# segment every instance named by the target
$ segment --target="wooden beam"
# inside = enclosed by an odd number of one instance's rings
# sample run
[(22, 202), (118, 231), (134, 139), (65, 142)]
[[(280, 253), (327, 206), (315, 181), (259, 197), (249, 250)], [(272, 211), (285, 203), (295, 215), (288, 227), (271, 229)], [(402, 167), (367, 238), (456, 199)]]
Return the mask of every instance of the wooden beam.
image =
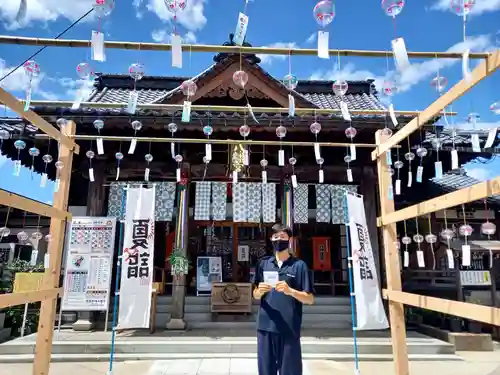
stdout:
[[(211, 45), (200, 45), (182, 44), (183, 52), (217, 52), (221, 53), (246, 54), (298, 55), (317, 55), (317, 49), (278, 48), (272, 47), (247, 47), (233, 46)], [(22, 37), (0, 36), (0, 44), (9, 44), (39, 46), (65, 47), (74, 48), (88, 48), (91, 42), (88, 40), (76, 40)], [(135, 50), (146, 51), (171, 51), (171, 44), (155, 43), (147, 43), (123, 41), (105, 41), (105, 47), (113, 49)], [(330, 55), (335, 56), (380, 57), (385, 58), (392, 56), (392, 52), (384, 51), (354, 50), (338, 50), (330, 49)], [(449, 58), (460, 59), (463, 54), (455, 52), (408, 52), (408, 56), (414, 58)], [(471, 53), (469, 57), (473, 59), (487, 58), (488, 53)]]
[(407, 305), (451, 315), (463, 318), (477, 321), (496, 326), (500, 326), (500, 308), (486, 306), (469, 303), (431, 297), (398, 291), (384, 289), (383, 294), (384, 298), (393, 301)]
[(500, 194), (500, 176), (494, 179), (476, 184), (423, 202), (391, 213), (383, 214), (377, 220), (378, 226), (383, 226), (409, 219), (414, 217), (421, 216), (449, 208), (476, 201), (489, 197)]
[(72, 140), (71, 140), (59, 131), (36, 113), (30, 110), (24, 112), (24, 104), (8, 92), (0, 87), (0, 101), (12, 110), (48, 135), (53, 139), (63, 144), (78, 154), (79, 152), (79, 146)]
[(72, 215), (70, 213), (25, 197), (0, 189), (0, 204), (35, 214), (46, 217), (56, 218), (60, 220), (71, 219)]
[[(394, 301), (389, 301), (389, 315), (395, 370), (395, 375), (409, 375), (408, 351), (407, 350), (404, 305)], [(402, 287), (400, 269), (400, 261), (398, 251), (396, 245), (397, 240), (396, 225), (392, 224), (384, 227), (383, 232), (384, 256), (387, 283), (387, 287), (391, 290), (396, 290), (401, 291)], [(381, 212), (383, 216), (387, 215), (394, 212), (394, 203), (393, 199), (389, 199), (389, 187), (392, 187), (392, 180), (386, 158), (378, 158), (377, 165), (378, 182), (380, 198)], [(375, 134), (376, 138), (376, 144), (379, 145), (386, 141), (388, 137), (384, 136), (379, 129)]]
[(42, 301), (56, 299), (62, 292), (62, 288), (53, 288), (53, 289), (16, 293), (12, 293), (0, 295), (0, 308), (4, 308)]
[(404, 140), (434, 117), (438, 115), (441, 111), (460, 97), (488, 76), (495, 72), (500, 66), (500, 49), (491, 55), (471, 72), (470, 79), (463, 79), (460, 81), (447, 92), (441, 96), (433, 103), (392, 136), (389, 140), (372, 152), (372, 160), (374, 160)]
[[(244, 106), (198, 105), (194, 103), (191, 107), (192, 111), (203, 112), (217, 112), (244, 113), (248, 112), (248, 107)], [(179, 100), (178, 104), (140, 103), (137, 104), (137, 109), (149, 109), (157, 111), (182, 111), (182, 108), (184, 100)], [(295, 112), (296, 116), (327, 114), (341, 114), (341, 109), (325, 108), (316, 108), (312, 107), (304, 108), (296, 107)], [(87, 108), (112, 109), (126, 109), (128, 104), (125, 102), (113, 102), (109, 103), (99, 102), (82, 102), (80, 108)], [(69, 101), (54, 101), (32, 100), (32, 106), (41, 106), (49, 108), (72, 108), (73, 102)], [(288, 117), (289, 107), (252, 107), (253, 113), (266, 113), (277, 114), (279, 113)], [(349, 109), (351, 115), (382, 116), (387, 116), (387, 110), (379, 110)], [(394, 110), (397, 116), (417, 116), (421, 111)], [(446, 116), (455, 116), (457, 112), (446, 112)], [(444, 116), (444, 111), (439, 113)], [(170, 121), (170, 118), (165, 121)]]
[[(48, 375), (49, 371), (52, 349), (52, 345), (57, 302), (57, 299), (43, 301), (41, 305), (39, 323), (36, 341), (33, 375)], [(66, 225), (66, 220), (52, 219), (50, 226), (50, 232), (52, 239), (48, 246), (49, 267), (45, 269), (42, 289), (59, 288), (62, 257), (64, 246), (64, 240)], [(62, 143), (59, 153), (59, 159), (64, 163), (64, 167), (61, 171), (60, 178), (60, 186), (58, 191), (54, 195), (54, 207), (61, 210), (67, 210), (73, 158), (73, 150)], [(76, 125), (72, 120), (67, 126), (65, 131), (69, 136), (74, 135), (76, 131)]]

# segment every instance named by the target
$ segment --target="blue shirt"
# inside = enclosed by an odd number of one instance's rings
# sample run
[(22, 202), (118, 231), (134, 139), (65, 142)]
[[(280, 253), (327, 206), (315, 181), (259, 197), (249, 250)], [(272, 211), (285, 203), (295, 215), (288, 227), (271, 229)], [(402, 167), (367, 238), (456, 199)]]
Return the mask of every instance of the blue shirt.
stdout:
[[(274, 288), (261, 298), (257, 321), (257, 329), (281, 334), (287, 336), (292, 335), (299, 338), (302, 320), (302, 303), (293, 297), (277, 291)], [(261, 259), (256, 269), (253, 284), (257, 287), (259, 283), (264, 282), (264, 271), (278, 272), (280, 282), (285, 280), (291, 288), (300, 291), (304, 291), (308, 293), (313, 293), (313, 287), (308, 268), (304, 261), (291, 256), (279, 267), (278, 263), (275, 256), (269, 256)]]

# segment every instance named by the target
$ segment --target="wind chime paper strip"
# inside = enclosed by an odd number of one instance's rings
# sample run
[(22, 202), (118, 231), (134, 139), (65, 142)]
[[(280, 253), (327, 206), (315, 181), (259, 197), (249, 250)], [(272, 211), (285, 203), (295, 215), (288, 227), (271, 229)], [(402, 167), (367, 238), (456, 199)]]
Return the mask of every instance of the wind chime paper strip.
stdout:
[(308, 193), (309, 189), (307, 184), (299, 184), (293, 191), (294, 196), (293, 198), (294, 206), (293, 210), (294, 214), (294, 223), (301, 224), (308, 224)]
[(330, 191), (329, 185), (315, 184), (316, 190), (316, 222), (318, 223), (322, 222), (325, 223), (329, 223), (331, 219)]
[(326, 185), (330, 187), (331, 201), (331, 214), (332, 224), (345, 224), (345, 193), (348, 192), (353, 193), (357, 193), (357, 186), (353, 185)]
[(233, 222), (246, 222), (247, 218), (247, 183), (236, 183), (232, 185), (232, 191), (233, 197), (232, 201), (233, 215)]
[(196, 182), (195, 199), (195, 209), (194, 220), (204, 220), (202, 221), (210, 220), (211, 195), (211, 182), (207, 181)]
[(158, 221), (170, 222), (173, 218), (174, 205), (176, 188), (176, 182), (163, 182), (156, 185), (157, 187), (155, 203), (156, 219)]
[(375, 330), (388, 328), (388, 323), (384, 308), (382, 301), (372, 247), (368, 230), (363, 197), (357, 196), (353, 194), (346, 194), (347, 203), (348, 215), (350, 226), (351, 252), (353, 259), (353, 278), (355, 294), (356, 316), (357, 321), (356, 326), (357, 330)]
[(274, 223), (276, 220), (276, 183), (266, 183), (262, 185), (262, 205), (263, 223)]
[(226, 220), (227, 198), (227, 184), (224, 182), (212, 182), (212, 219), (216, 221), (222, 221)]
[(262, 203), (262, 190), (261, 183), (251, 183), (247, 183), (247, 200), (248, 204), (247, 207), (247, 221), (253, 223), (261, 223)]
[(150, 322), (151, 302), (154, 256), (154, 249), (155, 195), (155, 185), (149, 189), (142, 188), (136, 189), (128, 189), (127, 196), (122, 266), (119, 305), (118, 328), (123, 329), (149, 328)]

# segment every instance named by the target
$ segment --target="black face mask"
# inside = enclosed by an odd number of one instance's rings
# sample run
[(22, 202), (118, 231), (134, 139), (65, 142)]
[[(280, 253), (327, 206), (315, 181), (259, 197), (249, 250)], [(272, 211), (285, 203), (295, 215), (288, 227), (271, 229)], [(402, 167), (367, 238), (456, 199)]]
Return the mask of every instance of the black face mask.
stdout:
[(272, 242), (273, 248), (276, 252), (280, 252), (288, 249), (289, 247), (289, 241), (287, 240), (275, 240), (273, 241)]

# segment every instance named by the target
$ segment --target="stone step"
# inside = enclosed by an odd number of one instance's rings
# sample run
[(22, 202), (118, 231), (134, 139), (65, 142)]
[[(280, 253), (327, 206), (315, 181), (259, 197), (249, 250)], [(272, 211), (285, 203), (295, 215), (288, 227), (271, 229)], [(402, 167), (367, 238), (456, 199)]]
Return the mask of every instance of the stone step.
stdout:
[[(303, 307), (303, 311), (304, 315), (311, 314), (351, 314), (351, 305), (315, 305), (307, 306), (307, 305)], [(187, 304), (185, 307), (185, 313), (210, 313), (211, 311), (210, 304)], [(157, 313), (169, 313), (172, 306), (167, 304), (157, 305)], [(257, 313), (259, 308), (259, 304), (254, 304), (252, 307), (252, 312)]]
[[(228, 358), (232, 359), (249, 358), (256, 359), (257, 355), (254, 353), (244, 353), (238, 354), (230, 353), (226, 354), (214, 353), (205, 353), (191, 354), (187, 353), (169, 354), (154, 353), (152, 354), (129, 354), (117, 353), (114, 357), (115, 362), (132, 361), (147, 361), (164, 360), (187, 359), (197, 359)], [(68, 355), (54, 354), (50, 357), (52, 362), (105, 362), (109, 361), (109, 354), (74, 354)], [(332, 360), (340, 362), (351, 362), (355, 359), (353, 354), (303, 354), (303, 360)], [(410, 361), (462, 361), (462, 358), (453, 354), (442, 355), (430, 354), (426, 355), (418, 354), (409, 354), (408, 356)], [(14, 355), (0, 355), (0, 363), (32, 363), (34, 359), (34, 354), (18, 354)], [(378, 362), (394, 360), (392, 354), (364, 354), (357, 357), (361, 361)]]
[[(115, 344), (115, 353), (130, 355), (154, 354), (159, 355), (168, 355), (188, 354), (194, 357), (200, 354), (224, 354), (231, 355), (256, 353), (257, 342), (254, 337), (239, 338), (233, 337), (225, 337), (214, 339), (181, 338), (145, 340), (134, 340), (132, 336), (129, 340), (117, 340)], [(329, 339), (303, 338), (302, 343), (302, 354), (331, 355), (351, 355), (354, 351), (353, 340), (348, 338)], [(111, 348), (111, 341), (54, 341), (52, 351), (53, 355), (76, 355), (80, 354), (93, 355), (109, 355)], [(428, 339), (424, 341), (416, 341), (408, 340), (408, 353), (418, 355), (447, 355), (454, 354), (454, 347), (450, 344), (432, 339)], [(374, 339), (358, 340), (357, 348), (360, 355), (391, 355), (393, 350), (389, 339)], [(0, 344), (0, 355), (4, 356), (11, 355), (23, 355), (34, 354), (35, 342), (31, 341), (16, 340), (8, 344)]]

